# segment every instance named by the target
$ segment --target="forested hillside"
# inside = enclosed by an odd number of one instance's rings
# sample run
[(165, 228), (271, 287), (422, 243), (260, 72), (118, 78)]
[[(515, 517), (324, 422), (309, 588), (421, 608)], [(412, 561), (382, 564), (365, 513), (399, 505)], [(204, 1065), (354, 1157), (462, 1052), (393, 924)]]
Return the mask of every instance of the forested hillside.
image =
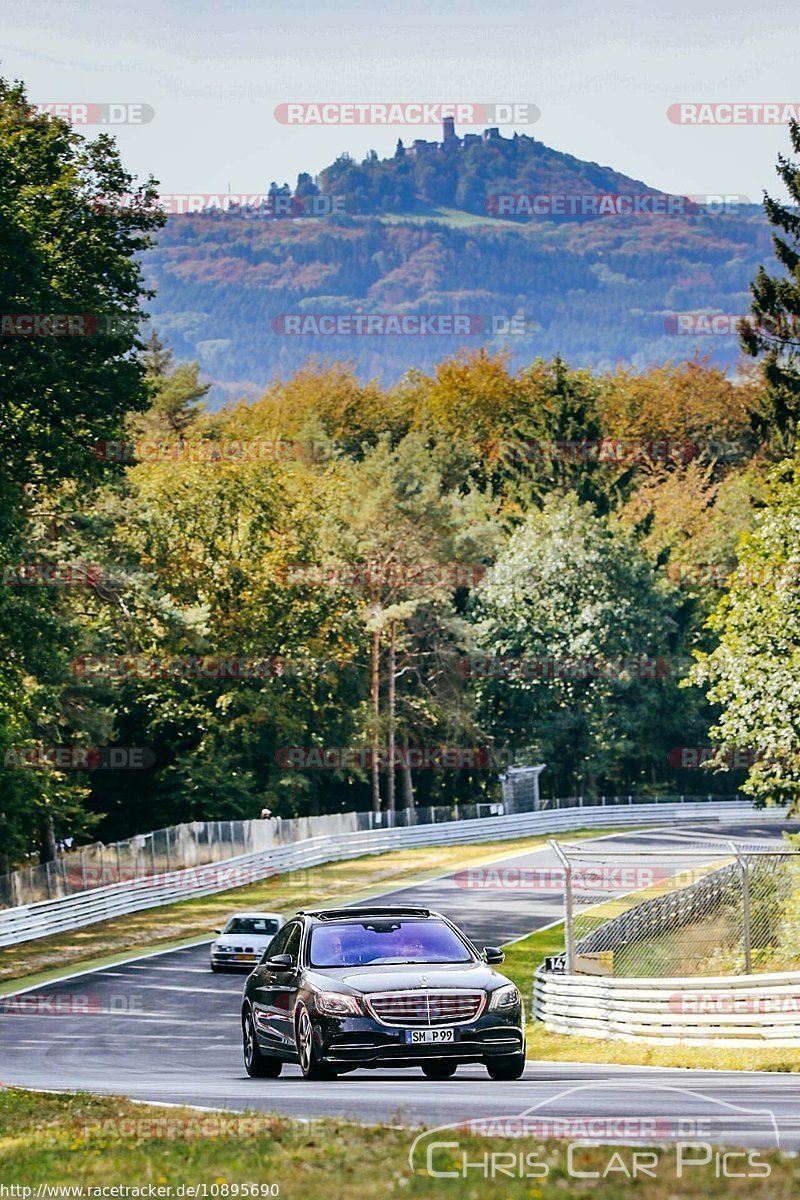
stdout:
[[(325, 217), (222, 213), (173, 216), (144, 263), (148, 279), (157, 292), (151, 308), (155, 324), (182, 357), (196, 359), (215, 386), (212, 398), (257, 392), (277, 375), (289, 375), (311, 356), (351, 361), (362, 379), (375, 377), (390, 385), (412, 366), (425, 370), (461, 348), (507, 348), (515, 365), (560, 353), (574, 365), (605, 369), (624, 363), (642, 367), (699, 352), (730, 369), (739, 355), (734, 320), (713, 332), (701, 325), (681, 332), (675, 314), (717, 313), (735, 317), (748, 311), (748, 281), (771, 250), (767, 221), (756, 206), (730, 205), (724, 212), (686, 202), (673, 213), (588, 216), (497, 216), (497, 194), (590, 197), (619, 194), (658, 197), (658, 193), (605, 167), (579, 161), (525, 137), (484, 142), (449, 153), (433, 147), (387, 160), (372, 157), (359, 164), (344, 157), (322, 172), (317, 185), (303, 175), (292, 194), (336, 198), (343, 211)], [(281, 332), (284, 314), (469, 314), (478, 318), (470, 335), (395, 336)]]

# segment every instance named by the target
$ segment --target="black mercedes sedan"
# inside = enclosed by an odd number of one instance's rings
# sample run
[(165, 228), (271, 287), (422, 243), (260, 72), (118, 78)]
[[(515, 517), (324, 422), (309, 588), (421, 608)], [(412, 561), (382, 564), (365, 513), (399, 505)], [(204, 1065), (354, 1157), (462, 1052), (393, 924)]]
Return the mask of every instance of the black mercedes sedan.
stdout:
[(245, 1067), (250, 1077), (278, 1077), (284, 1064), (297, 1062), (307, 1079), (325, 1079), (356, 1068), (420, 1067), (429, 1079), (449, 1079), (461, 1063), (482, 1062), (493, 1080), (517, 1080), (525, 1066), (525, 1021), (523, 1001), (516, 986), (494, 969), (505, 958), (501, 950), (486, 946), (481, 953), (453, 923), (439, 913), (416, 907), (364, 906), (298, 913), (283, 926), (246, 982), (241, 1013)]

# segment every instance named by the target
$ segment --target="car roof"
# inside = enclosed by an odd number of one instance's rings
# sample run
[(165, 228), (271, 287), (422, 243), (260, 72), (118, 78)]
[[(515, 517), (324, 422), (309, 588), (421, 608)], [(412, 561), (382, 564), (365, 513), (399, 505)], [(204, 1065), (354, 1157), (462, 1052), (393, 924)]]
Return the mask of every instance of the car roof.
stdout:
[(416, 906), (388, 905), (365, 905), (310, 911), (300, 910), (296, 916), (309, 918), (313, 921), (324, 922), (343, 920), (363, 919), (371, 917), (398, 918), (402, 917), (415, 918), (440, 917), (440, 914), (430, 909)]
[(230, 914), (226, 919), (226, 923), (234, 918), (238, 919), (240, 918), (275, 919), (282, 920), (282, 915), (276, 912), (252, 911), (237, 911)]

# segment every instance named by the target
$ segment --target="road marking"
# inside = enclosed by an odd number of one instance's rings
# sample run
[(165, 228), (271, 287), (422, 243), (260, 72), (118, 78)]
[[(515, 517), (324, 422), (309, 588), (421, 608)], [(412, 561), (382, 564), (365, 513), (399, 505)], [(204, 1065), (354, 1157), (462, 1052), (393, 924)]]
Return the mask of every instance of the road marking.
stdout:
[(209, 976), (211, 973), (209, 968), (192, 968), (180, 966), (149, 966), (130, 964), (127, 970), (170, 972), (175, 972), (185, 974), (193, 973), (205, 976)]
[[(187, 994), (187, 988), (178, 985), (174, 985), (155, 983), (136, 982), (136, 990), (150, 990), (179, 992), (183, 994)], [(239, 993), (239, 989), (231, 989), (225, 990), (213, 988), (203, 988), (191, 986), (190, 994), (207, 994), (219, 997), (234, 995)]]
[[(7, 998), (50, 987), (73, 979), (100, 974), (110, 968), (96, 967), (90, 967), (48, 980), (21, 988), (11, 993), (4, 993), (1, 998)], [(178, 949), (174, 947), (145, 953), (132, 953), (130, 957), (113, 964), (109, 964), (110, 967), (119, 966), (169, 954), (183, 954), (191, 951), (197, 947), (209, 945), (216, 938), (210, 937)]]
[[(144, 1033), (136, 1037), (150, 1041), (158, 1040), (175, 1041), (200, 1042), (204, 1044), (214, 1042), (224, 1045), (238, 1044), (238, 1038), (233, 1040), (222, 1035), (205, 1035), (194, 1037), (189, 1035), (152, 1034)], [(74, 1041), (85, 1042), (85, 1035), (60, 1035), (57, 1041), (51, 1042), (51, 1047), (63, 1041)], [(15, 1045), (29, 1045), (41, 1048), (42, 1042), (40, 1037), (39, 1039), (19, 1039)]]

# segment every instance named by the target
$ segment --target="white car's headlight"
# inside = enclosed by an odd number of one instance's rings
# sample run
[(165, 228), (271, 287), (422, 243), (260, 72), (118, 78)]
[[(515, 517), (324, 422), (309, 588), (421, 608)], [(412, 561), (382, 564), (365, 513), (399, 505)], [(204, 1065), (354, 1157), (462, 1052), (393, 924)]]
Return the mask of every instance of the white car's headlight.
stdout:
[(363, 1015), (363, 1008), (360, 998), (353, 995), (334, 992), (318, 993), (315, 998), (316, 1009), (322, 1014), (332, 1016)]
[(488, 1006), (490, 1010), (500, 1010), (513, 1008), (519, 1003), (520, 997), (519, 992), (515, 985), (509, 984), (496, 989), (492, 994)]

